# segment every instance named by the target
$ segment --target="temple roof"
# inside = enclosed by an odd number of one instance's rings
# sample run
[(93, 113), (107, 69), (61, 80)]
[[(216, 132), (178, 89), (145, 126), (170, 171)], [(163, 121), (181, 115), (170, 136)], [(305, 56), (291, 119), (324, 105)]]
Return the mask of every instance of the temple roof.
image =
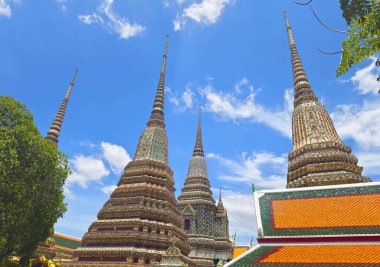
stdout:
[(72, 89), (74, 85), (78, 69), (76, 69), (74, 75), (67, 91), (56, 116), (45, 138), (51, 141), (56, 144), (58, 143), (60, 133), (66, 110), (67, 104), (69, 100)]
[(71, 257), (73, 253), (76, 248), (81, 247), (81, 239), (69, 236), (55, 232), (53, 236), (53, 238), (56, 243), (54, 247), (57, 253), (58, 253), (57, 258), (63, 257), (64, 258), (71, 258)]
[(367, 266), (379, 266), (380, 260), (380, 246), (372, 244), (357, 244), (353, 245), (341, 244), (333, 244), (329, 245), (300, 245), (278, 246), (258, 246), (253, 248), (226, 265), (226, 267), (247, 267), (264, 266), (269, 267), (282, 266), (290, 267), (295, 266), (299, 267), (314, 266), (322, 267)]

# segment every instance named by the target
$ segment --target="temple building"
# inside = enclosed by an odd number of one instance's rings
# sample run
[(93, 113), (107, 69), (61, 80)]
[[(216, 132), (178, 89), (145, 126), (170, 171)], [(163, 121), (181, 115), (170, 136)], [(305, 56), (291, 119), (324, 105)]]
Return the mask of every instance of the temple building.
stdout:
[(225, 265), (225, 267), (274, 267), (278, 266), (297, 267), (317, 266), (321, 267), (336, 266), (342, 267), (349, 266), (380, 266), (380, 218), (378, 210), (380, 203), (380, 183), (374, 183), (368, 178), (361, 176), (362, 168), (358, 167), (356, 157), (350, 154), (351, 149), (342, 144), (326, 111), (312, 91), (305, 74), (297, 51), (288, 19), (285, 11), (286, 26), (290, 44), (292, 59), (295, 89), (295, 104), (293, 116), (293, 150), (289, 156), (288, 189), (258, 191), (254, 192), (254, 198), (258, 232), (257, 245), (251, 249)]
[(292, 116), (292, 134), (293, 146), (288, 158), (288, 167), (287, 188), (318, 186), (328, 185), (370, 182), (370, 179), (361, 175), (363, 169), (357, 165), (358, 160), (355, 156), (351, 154), (351, 148), (343, 144), (337, 133), (329, 115), (324, 106), (319, 102), (312, 89), (305, 72), (299, 55), (296, 46), (288, 19), (285, 13), (286, 27), (290, 46), (294, 85), (294, 110)]
[(192, 249), (189, 255), (196, 262), (196, 266), (203, 267), (214, 266), (213, 259), (219, 259), (227, 260), (231, 259), (232, 247), (232, 243), (229, 238), (228, 221), (227, 211), (224, 206), (222, 200), (220, 191), (218, 205), (215, 204), (210, 187), (210, 182), (208, 178), (207, 167), (204, 155), (201, 126), (201, 113), (199, 110), (198, 124), (196, 140), (186, 179), (180, 195), (178, 198), (178, 206), (182, 214), (184, 222), (184, 229), (188, 234), (188, 239)]
[(82, 239), (82, 246), (74, 251), (74, 259), (68, 266), (101, 266), (108, 265), (133, 266), (150, 265), (161, 261), (163, 255), (174, 240), (176, 247), (181, 251), (181, 259), (190, 266), (194, 266), (192, 260), (187, 257), (191, 249), (187, 239), (187, 235), (183, 228), (183, 221), (177, 206), (177, 201), (174, 195), (175, 192), (173, 174), (168, 162), (168, 148), (164, 117), (164, 88), (168, 43), (166, 39), (161, 70), (153, 107), (147, 126), (141, 134), (133, 160), (126, 166), (116, 188), (98, 213), (97, 218), (89, 227)]

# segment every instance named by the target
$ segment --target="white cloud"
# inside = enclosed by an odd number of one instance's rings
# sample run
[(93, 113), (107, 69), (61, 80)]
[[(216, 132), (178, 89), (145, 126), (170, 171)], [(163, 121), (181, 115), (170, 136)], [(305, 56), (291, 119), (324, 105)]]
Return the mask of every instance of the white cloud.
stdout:
[(21, 4), (21, 0), (0, 0), (0, 17), (2, 16), (10, 18), (12, 14), (11, 6), (11, 3)]
[(364, 101), (360, 104), (344, 104), (336, 106), (335, 110), (330, 114), (338, 133), (342, 139), (353, 139), (358, 146), (358, 149), (353, 153), (359, 158), (359, 165), (364, 166), (363, 174), (368, 176), (375, 175), (380, 175), (380, 102), (379, 98), (374, 100), (368, 100)]
[(85, 15), (78, 15), (78, 19), (85, 24), (89, 24), (88, 25), (95, 23), (98, 23), (103, 24), (104, 22), (102, 18), (103, 17), (101, 17), (95, 13), (91, 13), (93, 14)]
[(167, 7), (171, 6), (172, 5), (179, 5), (179, 6), (186, 2), (187, 1), (189, 0), (164, 0), (162, 1), (164, 6)]
[(172, 21), (173, 25), (173, 29), (176, 31), (179, 31), (183, 29), (186, 23), (185, 18), (184, 18), (182, 14), (182, 16), (178, 14), (177, 14), (175, 19)]
[(194, 3), (184, 10), (183, 13), (186, 17), (188, 17), (199, 23), (206, 24), (206, 25), (216, 23), (226, 5), (232, 2), (229, 0), (203, 0), (202, 2), (198, 3)]
[(237, 94), (241, 94), (242, 92), (242, 87), (249, 85), (249, 88), (252, 93), (253, 89), (253, 86), (248, 84), (250, 83), (249, 82), (247, 78), (243, 77), (243, 78), (236, 82), (234, 86), (235, 93)]
[(91, 24), (95, 23), (99, 24), (114, 33), (118, 34), (120, 38), (124, 39), (128, 39), (132, 37), (142, 33), (145, 29), (143, 26), (135, 23), (130, 23), (128, 19), (119, 16), (113, 11), (112, 6), (114, 0), (103, 0), (102, 4), (98, 8), (99, 15), (94, 12), (88, 15), (79, 15), (78, 18), (80, 21), (86, 24)]
[[(76, 156), (72, 159), (68, 160), (72, 169), (72, 173), (68, 178), (64, 187), (64, 192), (66, 197), (73, 199), (75, 198), (72, 188), (73, 185), (78, 185), (83, 188), (87, 188), (92, 183), (102, 184), (104, 178), (110, 175), (110, 171), (107, 166), (111, 169), (112, 173), (116, 175), (120, 175), (124, 168), (131, 159), (130, 155), (128, 153), (123, 147), (104, 141), (99, 144), (95, 144), (88, 141), (80, 142), (80, 146), (90, 149), (91, 153), (88, 155), (82, 155)], [(99, 188), (106, 193), (111, 190), (112, 186), (110, 185)]]
[(342, 139), (351, 138), (362, 148), (367, 149), (373, 147), (380, 147), (380, 100), (375, 100), (371, 101), (367, 100), (360, 104), (348, 104), (338, 105), (331, 114), (332, 119), (339, 135)]
[(372, 63), (366, 67), (356, 71), (354, 75), (354, 76), (351, 77), (351, 80), (360, 94), (369, 94), (367, 93), (377, 94), (380, 88), (380, 84), (377, 80), (377, 78), (380, 74), (380, 68), (376, 66), (376, 59), (371, 57)]
[(9, 5), (8, 1), (4, 0), (0, 0), (0, 16), (11, 17), (12, 12), (11, 11), (10, 5)]
[(87, 188), (90, 182), (100, 182), (102, 178), (109, 175), (109, 170), (105, 166), (102, 160), (94, 157), (95, 156), (87, 156), (79, 155), (69, 161), (73, 171), (71, 175), (68, 178), (66, 183), (69, 185), (72, 184), (78, 184), (83, 188)]
[(66, 5), (67, 1), (68, 0), (55, 0), (61, 8), (62, 11), (66, 11), (67, 7)]
[(182, 92), (181, 96), (178, 96), (177, 93), (173, 93), (169, 87), (166, 88), (166, 92), (168, 92), (169, 98), (169, 102), (173, 104), (176, 108), (175, 111), (179, 112), (183, 112), (193, 107), (195, 94), (191, 88), (191, 84), (187, 84), (185, 88), (186, 89)]
[(187, 87), (186, 88), (182, 95), (182, 99), (185, 104), (186, 108), (192, 108), (193, 104), (193, 102), (194, 92), (190, 89), (192, 88)]
[(218, 179), (225, 181), (236, 183), (253, 184), (259, 188), (264, 189), (284, 188), (286, 184), (286, 177), (287, 159), (286, 155), (277, 156), (272, 153), (264, 152), (257, 153), (255, 152), (248, 156), (247, 153), (242, 153), (238, 160), (227, 159), (217, 154), (211, 153), (207, 155), (208, 158), (217, 160), (217, 161), (227, 174), (223, 174), (218, 177)]
[(358, 151), (360, 152), (355, 155), (358, 157), (359, 161), (359, 165), (364, 167), (363, 174), (368, 176), (373, 175), (380, 175), (380, 150), (376, 150), (378, 151)]
[[(200, 3), (193, 2), (187, 7), (182, 10), (176, 17), (173, 21), (174, 31), (182, 30), (185, 25), (187, 20), (190, 19), (200, 24), (205, 25), (215, 24), (218, 20), (222, 13), (225, 7), (229, 4), (233, 2), (232, 0), (202, 0)], [(183, 5), (184, 1), (183, 0), (179, 0), (178, 3)]]
[(103, 158), (110, 164), (111, 169), (114, 174), (120, 174), (123, 170), (127, 163), (131, 161), (131, 157), (130, 156), (124, 148), (120, 146), (106, 142), (102, 142), (100, 146), (101, 146)]
[(109, 186), (105, 186), (100, 189), (106, 194), (109, 195), (111, 195), (111, 193), (118, 187), (115, 185), (107, 185)]
[(255, 209), (253, 198), (253, 194), (245, 194), (241, 192), (237, 191), (226, 190), (222, 190), (222, 199), (223, 203), (226, 208), (228, 213), (230, 234), (232, 236), (236, 230), (236, 236), (237, 244), (242, 244), (246, 245), (250, 241), (252, 237), (257, 237), (257, 227)]
[[(284, 102), (282, 108), (271, 109), (261, 104), (257, 103), (255, 98), (256, 94), (253, 85), (250, 84), (247, 78), (242, 78), (235, 83), (233, 88), (229, 93), (225, 93), (216, 89), (210, 84), (197, 88), (203, 103), (204, 111), (216, 114), (219, 119), (228, 121), (231, 120), (234, 122), (245, 121), (251, 121), (265, 124), (289, 138), (292, 136), (291, 123), (291, 119), (293, 107), (293, 89), (286, 89), (284, 93)], [(169, 88), (165, 88), (169, 96), (169, 102), (173, 104), (178, 112), (183, 112), (192, 108), (194, 102), (195, 96), (194, 90), (191, 89), (191, 84), (188, 84), (180, 96)]]
[[(293, 97), (291, 89), (287, 89), (284, 94), (284, 108), (272, 110), (256, 102), (255, 97), (256, 95), (252, 87), (244, 78), (235, 85), (235, 93), (226, 93), (216, 90), (210, 85), (207, 86), (200, 89), (202, 96), (206, 99), (205, 110), (216, 114), (220, 119), (236, 121), (241, 120), (250, 120), (256, 122), (263, 123), (272, 128), (289, 138), (291, 138), (291, 115), (293, 107)], [(241, 98), (242, 86), (248, 86), (249, 93), (245, 98)]]

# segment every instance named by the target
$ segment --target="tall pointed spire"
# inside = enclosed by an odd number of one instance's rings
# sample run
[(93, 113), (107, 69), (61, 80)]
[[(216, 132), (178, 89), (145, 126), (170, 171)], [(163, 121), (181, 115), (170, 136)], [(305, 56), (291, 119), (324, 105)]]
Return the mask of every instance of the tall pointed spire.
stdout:
[(220, 187), (219, 192), (219, 198), (217, 206), (217, 212), (224, 212), (224, 206), (222, 200), (222, 191)]
[(197, 132), (196, 141), (193, 152), (193, 157), (195, 156), (199, 156), (204, 157), (203, 144), (202, 139), (201, 122), (201, 105), (199, 105), (198, 116), (198, 125)]
[(310, 100), (317, 100), (317, 98), (312, 91), (311, 86), (308, 80), (300, 58), (295, 42), (289, 21), (287, 15), (286, 10), (284, 10), (285, 22), (286, 20), (286, 26), (291, 54), (292, 67), (293, 71), (294, 85), (294, 95), (295, 99), (294, 102), (295, 106), (299, 105), (300, 103), (307, 102)]
[(149, 120), (146, 127), (140, 137), (138, 145), (135, 153), (134, 160), (152, 160), (161, 162), (168, 163), (168, 154), (167, 135), (165, 130), (164, 111), (165, 78), (166, 70), (167, 53), (168, 45), (168, 36), (167, 34), (165, 45), (160, 75), (153, 106)]
[(320, 103), (312, 90), (303, 67), (298, 53), (289, 21), (285, 10), (284, 13), (290, 48), (294, 82), (294, 110), (292, 116), (292, 136), (293, 144), (292, 151), (289, 155), (288, 170), (288, 182), (287, 187), (302, 187), (341, 184), (364, 182), (370, 181), (370, 179), (361, 175), (362, 168), (357, 165), (358, 161), (356, 157), (351, 154), (351, 148), (343, 144), (337, 133), (330, 117), (324, 106)]
[(161, 69), (160, 76), (155, 97), (153, 107), (148, 124), (148, 126), (154, 126), (165, 127), (164, 116), (164, 104), (165, 84), (166, 64), (167, 58), (168, 40), (169, 36), (167, 34), (165, 45)]
[(61, 104), (57, 114), (45, 138), (57, 144), (59, 140), (59, 137), (63, 121), (68, 101), (69, 101), (70, 95), (75, 82), (76, 76), (78, 71), (77, 67), (76, 69), (71, 82), (64, 98)]

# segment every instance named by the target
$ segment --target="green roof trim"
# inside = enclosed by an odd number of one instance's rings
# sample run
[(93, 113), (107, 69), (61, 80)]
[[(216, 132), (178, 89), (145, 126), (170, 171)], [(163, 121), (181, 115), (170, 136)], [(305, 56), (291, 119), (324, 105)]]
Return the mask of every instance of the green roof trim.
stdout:
[(55, 236), (54, 234), (53, 239), (55, 240), (56, 244), (61, 246), (70, 248), (75, 249), (79, 247), (81, 247), (81, 242), (75, 241), (58, 236)]
[[(252, 264), (251, 262), (257, 260), (266, 254), (270, 253), (272, 251), (278, 247), (274, 246), (261, 246), (251, 252), (243, 257), (239, 259), (230, 265), (227, 266), (232, 267), (247, 267), (262, 266), (262, 264), (258, 265), (259, 264)], [(270, 267), (272, 266), (265, 264), (265, 266)], [(280, 265), (275, 265), (278, 266)]]
[(55, 250), (59, 253), (63, 253), (72, 255), (74, 251), (65, 250), (65, 249), (56, 248)]
[(324, 228), (293, 229), (274, 229), (272, 224), (271, 201), (277, 199), (297, 199), (304, 198), (327, 197), (339, 196), (356, 195), (380, 194), (380, 185), (368, 186), (337, 188), (321, 189), (298, 191), (290, 191), (272, 192), (266, 193), (259, 198), (259, 202), (263, 232), (265, 237), (275, 237), (308, 236), (323, 235), (321, 236), (340, 235), (355, 235), (376, 234), (380, 234), (380, 227), (370, 227)]

